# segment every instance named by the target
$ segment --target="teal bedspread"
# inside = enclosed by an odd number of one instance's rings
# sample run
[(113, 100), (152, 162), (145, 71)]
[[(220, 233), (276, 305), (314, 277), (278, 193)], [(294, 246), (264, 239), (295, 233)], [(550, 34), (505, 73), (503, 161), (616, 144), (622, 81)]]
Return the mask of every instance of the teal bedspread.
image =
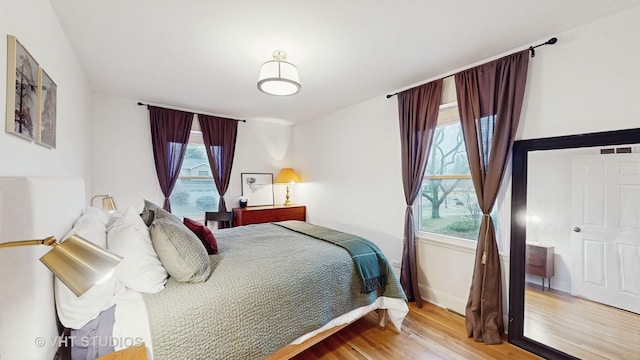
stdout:
[(387, 260), (381, 251), (375, 244), (370, 241), (355, 235), (300, 221), (294, 220), (290, 220), (274, 223), (275, 224), (312, 237), (318, 239), (326, 241), (343, 248), (348, 251), (355, 264), (363, 283), (362, 290), (363, 293), (369, 293), (387, 284), (387, 276), (389, 269), (389, 265)]

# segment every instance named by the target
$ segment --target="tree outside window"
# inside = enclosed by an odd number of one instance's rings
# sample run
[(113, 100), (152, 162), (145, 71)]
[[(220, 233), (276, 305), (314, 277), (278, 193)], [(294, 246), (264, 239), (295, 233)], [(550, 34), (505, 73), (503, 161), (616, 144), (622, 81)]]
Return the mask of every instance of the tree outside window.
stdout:
[(482, 214), (478, 204), (472, 181), (456, 103), (441, 106), (430, 155), (422, 184), (421, 203), (420, 230), (443, 235), (472, 240), (477, 240)]

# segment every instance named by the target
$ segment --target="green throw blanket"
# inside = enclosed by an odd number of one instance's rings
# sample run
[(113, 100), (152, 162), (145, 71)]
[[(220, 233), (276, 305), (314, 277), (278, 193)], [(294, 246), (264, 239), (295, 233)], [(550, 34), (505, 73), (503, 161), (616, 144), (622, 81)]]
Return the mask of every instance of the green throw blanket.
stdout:
[(349, 252), (355, 264), (363, 284), (362, 293), (369, 293), (387, 284), (388, 262), (378, 247), (370, 241), (352, 234), (346, 233), (296, 220), (290, 220), (274, 223), (274, 224), (312, 237), (332, 243), (345, 249)]

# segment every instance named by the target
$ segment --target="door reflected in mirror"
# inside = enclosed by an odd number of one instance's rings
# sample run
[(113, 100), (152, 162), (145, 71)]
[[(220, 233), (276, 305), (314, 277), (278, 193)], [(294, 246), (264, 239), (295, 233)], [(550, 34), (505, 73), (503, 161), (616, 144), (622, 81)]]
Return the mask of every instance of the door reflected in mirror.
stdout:
[[(522, 317), (521, 330), (510, 326), (510, 341), (549, 358), (614, 359), (629, 359), (640, 358), (640, 144), (561, 148), (561, 144), (555, 143), (547, 149), (543, 146), (533, 146), (525, 151), (514, 151), (514, 177), (513, 216), (519, 218), (512, 220), (512, 272), (511, 309), (510, 316), (518, 317), (518, 299), (522, 297)], [(519, 179), (516, 173), (518, 160), (524, 160), (524, 179)], [(513, 262), (520, 257), (524, 261), (522, 266)], [(520, 321), (512, 318), (511, 322), (517, 325)]]

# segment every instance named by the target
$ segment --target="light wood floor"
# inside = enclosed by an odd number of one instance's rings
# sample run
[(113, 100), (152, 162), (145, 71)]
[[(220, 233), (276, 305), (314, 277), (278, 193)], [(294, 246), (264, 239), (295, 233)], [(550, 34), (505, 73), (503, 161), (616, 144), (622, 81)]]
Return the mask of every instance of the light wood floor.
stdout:
[(298, 355), (293, 359), (376, 359), (418, 359), (422, 360), (437, 359), (523, 359), (541, 359), (536, 356), (506, 342), (506, 336), (502, 345), (486, 345), (478, 343), (467, 337), (463, 317), (429, 303), (425, 303), (422, 309), (417, 308), (414, 303), (409, 303), (410, 311), (403, 324), (403, 331), (399, 334), (388, 328), (381, 328), (377, 326), (377, 319), (375, 315), (371, 314), (357, 321), (335, 334)]
[(525, 313), (524, 332), (525, 336), (582, 359), (640, 359), (640, 315), (572, 296), (568, 294), (554, 290), (542, 292), (540, 287), (529, 285), (525, 293)]

